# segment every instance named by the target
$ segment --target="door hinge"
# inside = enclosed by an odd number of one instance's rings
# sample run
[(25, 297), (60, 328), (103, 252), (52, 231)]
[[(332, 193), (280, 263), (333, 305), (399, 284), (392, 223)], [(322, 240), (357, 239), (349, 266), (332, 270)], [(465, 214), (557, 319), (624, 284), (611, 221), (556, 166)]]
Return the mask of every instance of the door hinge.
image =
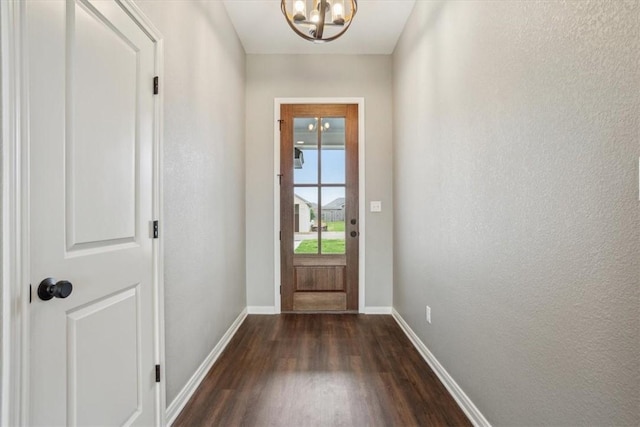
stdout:
[(279, 131), (283, 130), (282, 129), (282, 127), (284, 120), (282, 119), (278, 119), (280, 120), (277, 120), (279, 124)]
[(282, 233), (283, 232), (279, 231), (279, 240), (283, 239), (282, 238)]
[(282, 286), (280, 286), (280, 296), (282, 293)]
[(282, 177), (283, 175), (281, 174), (276, 175), (278, 176), (279, 181), (279, 185), (283, 184), (282, 183)]
[(33, 302), (32, 301), (32, 286), (30, 283), (29, 288), (29, 303)]
[(153, 223), (153, 239), (157, 239), (159, 236), (159, 222), (158, 220), (154, 220)]
[(155, 365), (155, 382), (158, 383), (161, 381), (160, 372), (160, 365), (158, 364), (159, 365)]
[(159, 94), (159, 77), (157, 76), (156, 75), (153, 79), (153, 94), (155, 95)]

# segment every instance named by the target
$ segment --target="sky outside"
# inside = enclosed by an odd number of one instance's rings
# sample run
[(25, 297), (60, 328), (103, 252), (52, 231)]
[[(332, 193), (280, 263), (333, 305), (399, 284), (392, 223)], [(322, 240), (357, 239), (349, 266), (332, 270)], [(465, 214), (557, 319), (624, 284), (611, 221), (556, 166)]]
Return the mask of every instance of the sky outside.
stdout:
[[(346, 164), (344, 146), (339, 149), (322, 149), (322, 184), (345, 184), (345, 168)], [(303, 150), (304, 163), (302, 169), (294, 169), (294, 184), (318, 184), (318, 151), (316, 147), (306, 147), (296, 146)], [(338, 188), (323, 188), (322, 199), (322, 205), (325, 206), (337, 198), (345, 198), (345, 187)], [(294, 187), (294, 193), (312, 203), (318, 204), (318, 192), (317, 188), (308, 188)]]

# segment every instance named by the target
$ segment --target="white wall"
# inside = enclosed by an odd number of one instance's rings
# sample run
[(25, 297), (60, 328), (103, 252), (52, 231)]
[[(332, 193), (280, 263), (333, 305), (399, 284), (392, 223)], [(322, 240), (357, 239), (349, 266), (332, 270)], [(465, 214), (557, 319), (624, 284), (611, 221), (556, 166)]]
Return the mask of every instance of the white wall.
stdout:
[(274, 99), (278, 97), (365, 97), (366, 194), (360, 196), (367, 200), (382, 200), (384, 212), (376, 214), (364, 212), (366, 223), (366, 260), (365, 267), (366, 285), (365, 306), (392, 306), (392, 198), (391, 125), (392, 103), (391, 56), (384, 55), (247, 55), (247, 81), (246, 162), (247, 170), (246, 193), (247, 237), (247, 300), (249, 306), (274, 306), (274, 300), (274, 199)]
[[(639, 333), (640, 224), (638, 212), (638, 166), (640, 127), (640, 9), (637, 1), (418, 1), (394, 55), (394, 245), (394, 306), (493, 425), (640, 425), (640, 356)], [(425, 323), (426, 304), (432, 306), (432, 325)]]
[(160, 88), (164, 95), (164, 222), (160, 227), (165, 239), (165, 306), (167, 403), (170, 404), (246, 305), (244, 200), (245, 174), (244, 144), (245, 54), (221, 2), (203, 1), (157, 1), (137, 0), (138, 5), (164, 35), (165, 63)]

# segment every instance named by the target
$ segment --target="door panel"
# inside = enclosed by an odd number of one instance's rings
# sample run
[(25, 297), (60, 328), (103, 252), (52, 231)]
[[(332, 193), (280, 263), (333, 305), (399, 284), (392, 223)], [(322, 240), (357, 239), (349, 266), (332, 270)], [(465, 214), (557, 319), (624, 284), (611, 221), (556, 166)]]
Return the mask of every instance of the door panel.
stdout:
[[(67, 216), (68, 246), (71, 250), (80, 248), (84, 245), (103, 246), (122, 240), (134, 241), (136, 232), (136, 141), (136, 105), (139, 80), (139, 53), (134, 40), (130, 40), (121, 30), (87, 5), (77, 3), (67, 31), (68, 56), (67, 61), (67, 112), (66, 120)], [(101, 227), (95, 227), (97, 221)]]
[[(31, 306), (30, 425), (151, 425), (156, 423), (153, 287), (153, 240), (148, 230), (153, 217), (153, 156), (155, 44), (117, 1), (84, 0), (27, 1), (26, 14), (28, 33), (30, 104), (30, 183), (31, 275), (34, 294)], [(48, 277), (71, 281), (74, 290), (66, 299), (41, 300), (36, 294), (40, 281)]]
[[(107, 425), (123, 425), (137, 416), (142, 410), (140, 403), (141, 386), (143, 382), (137, 358), (137, 348), (142, 345), (140, 341), (140, 323), (137, 315), (139, 300), (139, 286), (137, 285), (105, 299), (90, 303), (82, 308), (67, 312), (69, 372), (69, 425), (92, 425), (97, 420), (101, 420)], [(118, 369), (114, 371), (106, 368), (117, 361)], [(110, 398), (105, 400), (105, 390)], [(100, 384), (100, 389), (95, 386)]]
[(345, 266), (332, 266), (326, 267), (314, 266), (310, 267), (296, 266), (295, 271), (295, 291), (345, 291)]
[(282, 105), (280, 118), (284, 120), (281, 132), (281, 226), (282, 230), (281, 251), (281, 263), (282, 290), (281, 306), (283, 311), (356, 311), (358, 307), (358, 120), (357, 105)]
[(293, 296), (293, 311), (345, 311), (347, 304), (347, 294), (344, 292), (295, 292)]

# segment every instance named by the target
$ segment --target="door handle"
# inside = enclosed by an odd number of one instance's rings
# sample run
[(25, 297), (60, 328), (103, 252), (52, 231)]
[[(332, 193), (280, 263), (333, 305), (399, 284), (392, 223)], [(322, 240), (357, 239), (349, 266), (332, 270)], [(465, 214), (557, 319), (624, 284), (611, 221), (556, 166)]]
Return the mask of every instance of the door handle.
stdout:
[(67, 298), (72, 292), (73, 287), (71, 282), (65, 280), (57, 281), (53, 278), (46, 278), (39, 284), (37, 293), (41, 300), (47, 301), (53, 298)]
[(355, 238), (356, 237), (359, 235), (359, 232), (355, 231), (351, 231), (350, 234), (350, 236)]

